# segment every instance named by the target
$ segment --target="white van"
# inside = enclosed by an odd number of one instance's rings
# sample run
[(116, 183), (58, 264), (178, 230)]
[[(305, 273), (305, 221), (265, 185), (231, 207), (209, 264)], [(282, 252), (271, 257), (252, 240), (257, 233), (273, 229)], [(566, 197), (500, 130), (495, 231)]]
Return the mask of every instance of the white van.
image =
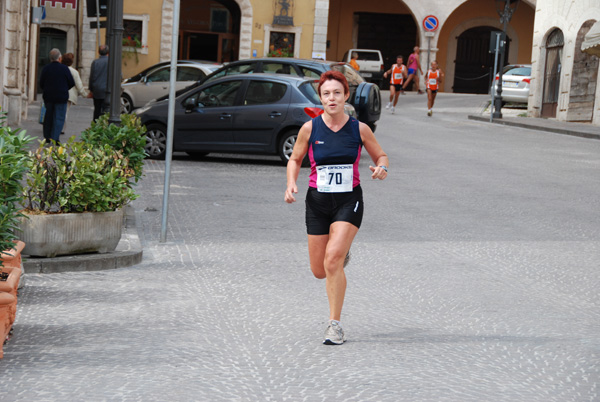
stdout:
[(360, 68), (359, 73), (366, 81), (373, 82), (381, 87), (383, 76), (385, 69), (383, 58), (381, 53), (379, 50), (367, 49), (350, 49), (345, 53), (342, 61), (349, 63), (352, 58), (352, 53), (356, 52), (358, 56), (357, 62)]

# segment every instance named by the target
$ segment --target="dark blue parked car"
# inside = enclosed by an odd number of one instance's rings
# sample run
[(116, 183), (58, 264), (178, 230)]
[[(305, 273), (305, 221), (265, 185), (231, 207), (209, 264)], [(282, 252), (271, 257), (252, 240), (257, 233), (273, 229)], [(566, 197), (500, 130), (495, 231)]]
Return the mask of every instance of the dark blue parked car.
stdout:
[[(244, 74), (221, 77), (210, 81), (179, 94), (176, 98), (173, 150), (185, 152), (193, 156), (202, 156), (211, 152), (230, 153), (271, 154), (278, 155), (285, 163), (289, 159), (300, 128), (305, 122), (322, 113), (322, 107), (316, 90), (317, 80), (284, 75), (262, 74)], [(146, 150), (150, 158), (161, 159), (165, 157), (168, 107), (168, 98), (148, 103), (145, 107), (135, 111), (147, 129), (147, 141)], [(356, 116), (354, 109), (350, 104), (346, 104), (346, 113)]]

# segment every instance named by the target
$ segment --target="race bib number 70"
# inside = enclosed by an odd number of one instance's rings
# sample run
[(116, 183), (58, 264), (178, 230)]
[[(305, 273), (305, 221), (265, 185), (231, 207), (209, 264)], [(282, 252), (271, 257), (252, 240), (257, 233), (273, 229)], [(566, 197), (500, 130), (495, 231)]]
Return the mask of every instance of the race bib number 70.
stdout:
[(353, 164), (345, 164), (343, 165), (331, 165), (317, 166), (317, 190), (320, 192), (331, 193), (352, 192), (353, 188)]

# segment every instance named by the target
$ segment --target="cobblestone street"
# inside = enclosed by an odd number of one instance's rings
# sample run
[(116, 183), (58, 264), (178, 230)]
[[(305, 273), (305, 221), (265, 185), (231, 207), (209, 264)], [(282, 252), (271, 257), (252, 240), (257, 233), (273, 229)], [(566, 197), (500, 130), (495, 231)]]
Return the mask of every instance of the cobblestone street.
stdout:
[(165, 162), (148, 160), (138, 199), (133, 204), (144, 257), (141, 265), (109, 271), (53, 274), (27, 274), (27, 285), (21, 293), (13, 336), (0, 363), (0, 401), (13, 401), (600, 401), (600, 210), (600, 141), (469, 121), (465, 116), (478, 110), (487, 97), (439, 93), (433, 117), (426, 117), (425, 97), (411, 93), (402, 98), (394, 116), (384, 109), (375, 135), (390, 157), (390, 176), (383, 182), (370, 181), (368, 153), (364, 152), (360, 167), (365, 198), (365, 219), (352, 248), (352, 260), (347, 269), (348, 285), (342, 320), (349, 342), (339, 347), (321, 344), (329, 312), (324, 282), (314, 278), (309, 269), (304, 220), (304, 199), (310, 169), (302, 169), (297, 204), (284, 204), (285, 168), (276, 157), (212, 154), (196, 161), (183, 153), (174, 155), (167, 244), (159, 243)]

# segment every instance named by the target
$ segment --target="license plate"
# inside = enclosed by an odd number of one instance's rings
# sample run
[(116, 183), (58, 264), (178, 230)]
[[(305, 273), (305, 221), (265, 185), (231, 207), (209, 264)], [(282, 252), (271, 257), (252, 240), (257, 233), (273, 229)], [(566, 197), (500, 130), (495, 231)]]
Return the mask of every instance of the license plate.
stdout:
[(368, 73), (367, 72), (359, 74), (363, 77), (372, 77), (372, 73)]
[(501, 84), (505, 87), (518, 87), (518, 83), (516, 82), (507, 81), (503, 81), (503, 84)]

